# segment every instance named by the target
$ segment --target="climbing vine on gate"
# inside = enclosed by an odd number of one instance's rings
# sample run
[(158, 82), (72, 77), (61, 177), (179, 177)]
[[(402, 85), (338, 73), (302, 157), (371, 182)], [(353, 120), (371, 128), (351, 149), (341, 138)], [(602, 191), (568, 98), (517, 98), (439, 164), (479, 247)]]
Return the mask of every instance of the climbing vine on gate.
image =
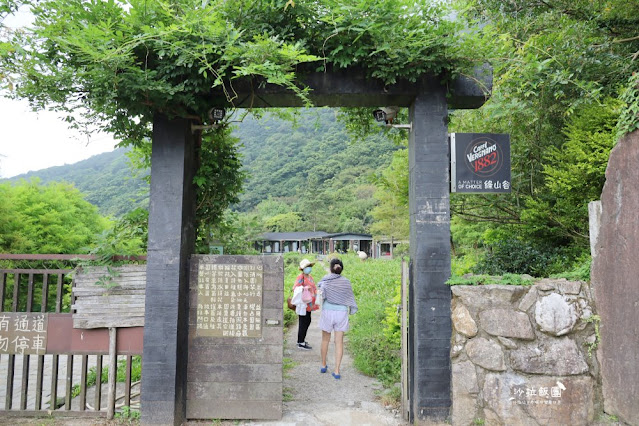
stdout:
[[(472, 67), (472, 37), (459, 20), (453, 20), (445, 3), (422, 0), (366, 0), (355, 2), (348, 0), (130, 0), (125, 2), (116, 0), (0, 0), (0, 4), (12, 11), (20, 4), (30, 6), (35, 20), (30, 27), (11, 32), (0, 46), (0, 76), (11, 76), (14, 97), (27, 98), (34, 109), (49, 108), (62, 113), (73, 127), (109, 131), (125, 145), (140, 147), (148, 143), (154, 115), (162, 114), (170, 118), (186, 118), (202, 124), (210, 124), (209, 112), (211, 91), (220, 88), (230, 104), (238, 100), (234, 87), (238, 79), (249, 80), (255, 86), (268, 83), (286, 87), (310, 105), (309, 90), (299, 81), (304, 72), (359, 68), (369, 77), (391, 84), (400, 79), (414, 81), (422, 75), (429, 74), (450, 78)], [(216, 131), (204, 136), (200, 170), (216, 169), (224, 179), (201, 179), (197, 182), (202, 208), (197, 212), (208, 224), (219, 220), (219, 209), (210, 208), (213, 193), (222, 195), (216, 201), (222, 210), (232, 201), (239, 188), (239, 161), (225, 154), (236, 149), (228, 131)]]
[(343, 0), (299, 1), (273, 0), (155, 0), (105, 1), (59, 0), (38, 1), (24, 0), (35, 16), (34, 24), (27, 29), (14, 32), (2, 54), (2, 67), (17, 76), (14, 95), (27, 98), (37, 108), (48, 107), (67, 113), (67, 119), (75, 124), (97, 123), (129, 144), (139, 145), (148, 135), (149, 126), (155, 113), (207, 122), (211, 88), (221, 87), (230, 103), (237, 99), (233, 84), (237, 79), (248, 78), (259, 84), (266, 82), (287, 87), (307, 101), (308, 90), (298, 80), (302, 69), (309, 71), (359, 67), (369, 76), (390, 84), (402, 79), (414, 81), (425, 73), (452, 75), (473, 64), (466, 55), (470, 50), (465, 43), (460, 22), (447, 19), (446, 5), (423, 0), (370, 0), (355, 2)]

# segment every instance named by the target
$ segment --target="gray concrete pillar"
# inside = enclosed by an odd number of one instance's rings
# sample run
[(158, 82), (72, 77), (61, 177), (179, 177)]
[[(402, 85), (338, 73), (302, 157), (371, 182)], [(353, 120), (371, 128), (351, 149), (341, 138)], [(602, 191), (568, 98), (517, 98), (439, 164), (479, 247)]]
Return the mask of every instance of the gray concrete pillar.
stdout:
[(181, 425), (186, 417), (186, 382), (188, 346), (188, 314), (189, 310), (188, 263), (189, 256), (194, 253), (195, 231), (195, 190), (193, 181), (196, 165), (194, 137), (188, 120), (168, 120), (163, 117), (155, 117), (153, 131), (148, 243), (147, 276), (145, 302), (145, 320), (142, 371), (141, 407), (143, 424)]
[(409, 140), (409, 196), (410, 218), (410, 253), (411, 257), (409, 299), (409, 339), (410, 377), (409, 390), (411, 401), (411, 420), (416, 421), (427, 419), (444, 419), (448, 417), (451, 405), (451, 384), (450, 345), (452, 327), (450, 318), (451, 292), (445, 282), (451, 275), (450, 241), (449, 168), (447, 134), (447, 103), (444, 86), (435, 84), (419, 93), (409, 110), (412, 127)]

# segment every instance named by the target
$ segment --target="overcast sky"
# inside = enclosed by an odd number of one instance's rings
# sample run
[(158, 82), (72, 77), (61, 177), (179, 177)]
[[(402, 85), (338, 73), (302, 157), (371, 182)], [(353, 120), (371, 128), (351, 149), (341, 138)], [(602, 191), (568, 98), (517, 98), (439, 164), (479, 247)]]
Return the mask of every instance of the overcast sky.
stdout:
[[(0, 178), (12, 177), (33, 170), (38, 170), (49, 167), (67, 164), (71, 164), (97, 154), (113, 150), (116, 143), (110, 135), (102, 134), (94, 135), (89, 139), (78, 131), (70, 130), (65, 122), (55, 113), (44, 111), (36, 113), (31, 111), (26, 101), (14, 101), (4, 98), (0, 92)], [(14, 28), (27, 25), (32, 18), (31, 14), (23, 10), (11, 17), (7, 17), (3, 22), (4, 25)]]
[(13, 101), (0, 97), (0, 177), (4, 178), (11, 177), (33, 170), (38, 170), (54, 166), (74, 163), (100, 153), (112, 151), (116, 143), (110, 135), (102, 134), (94, 135), (89, 139), (78, 131), (68, 129), (67, 124), (60, 119), (55, 113), (45, 111), (37, 113), (31, 112), (26, 101)]

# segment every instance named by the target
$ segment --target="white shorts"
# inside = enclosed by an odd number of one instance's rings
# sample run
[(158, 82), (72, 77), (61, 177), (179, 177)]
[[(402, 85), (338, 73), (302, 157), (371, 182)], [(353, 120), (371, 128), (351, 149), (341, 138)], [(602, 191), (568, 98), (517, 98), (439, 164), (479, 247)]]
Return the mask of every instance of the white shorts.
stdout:
[(336, 331), (345, 332), (349, 330), (349, 318), (348, 311), (326, 310), (322, 309), (321, 314), (319, 325), (322, 330), (327, 332), (331, 332)]

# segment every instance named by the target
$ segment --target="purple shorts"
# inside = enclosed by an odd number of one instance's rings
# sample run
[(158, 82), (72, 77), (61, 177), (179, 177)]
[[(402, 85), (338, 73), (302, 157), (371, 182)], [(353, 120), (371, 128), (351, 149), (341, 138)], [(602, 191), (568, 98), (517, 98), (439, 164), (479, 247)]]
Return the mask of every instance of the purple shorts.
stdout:
[(349, 330), (349, 318), (348, 311), (326, 310), (322, 309), (321, 314), (319, 325), (322, 330), (327, 332), (331, 332), (336, 331), (345, 332)]

